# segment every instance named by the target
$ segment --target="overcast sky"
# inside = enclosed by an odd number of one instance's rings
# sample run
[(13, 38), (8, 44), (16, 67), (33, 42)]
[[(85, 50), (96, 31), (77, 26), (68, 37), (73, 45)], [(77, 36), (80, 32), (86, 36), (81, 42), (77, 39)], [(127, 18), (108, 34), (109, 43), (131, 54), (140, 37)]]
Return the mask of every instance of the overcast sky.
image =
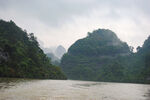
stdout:
[(87, 32), (91, 32), (96, 29), (101, 28), (110, 29), (115, 32), (120, 39), (126, 42), (131, 46), (137, 47), (138, 45), (142, 45), (144, 41), (150, 34), (150, 0), (0, 0), (0, 19), (8, 20), (12, 20), (19, 26), (23, 29), (25, 29), (29, 32), (33, 32), (37, 38), (41, 41), (44, 47), (48, 47), (60, 45), (63, 45), (66, 49), (77, 40), (86, 36)]

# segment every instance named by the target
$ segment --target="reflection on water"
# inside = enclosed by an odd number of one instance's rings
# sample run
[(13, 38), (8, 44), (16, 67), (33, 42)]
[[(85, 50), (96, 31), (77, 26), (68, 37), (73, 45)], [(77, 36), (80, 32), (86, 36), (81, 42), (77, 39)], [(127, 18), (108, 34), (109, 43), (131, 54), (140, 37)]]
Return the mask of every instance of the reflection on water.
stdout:
[(130, 84), (124, 83), (126, 84), (120, 83), (116, 83), (98, 82), (82, 81), (62, 80), (38, 80), (18, 79), (12, 79), (0, 78), (0, 100), (150, 100), (150, 85), (136, 84)]

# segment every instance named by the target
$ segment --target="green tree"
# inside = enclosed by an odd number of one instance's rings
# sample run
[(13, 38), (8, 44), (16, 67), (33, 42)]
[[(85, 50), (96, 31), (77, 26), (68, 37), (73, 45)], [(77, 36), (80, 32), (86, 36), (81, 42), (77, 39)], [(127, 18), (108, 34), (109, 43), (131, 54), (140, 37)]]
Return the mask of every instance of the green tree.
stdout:
[(43, 52), (41, 48), (40, 48), (36, 38), (33, 33), (28, 34), (16, 25), (13, 21), (7, 22), (0, 20), (0, 76), (3, 77), (15, 77), (34, 78), (43, 78), (62, 79), (66, 79), (66, 77), (59, 67), (52, 65), (49, 59)]

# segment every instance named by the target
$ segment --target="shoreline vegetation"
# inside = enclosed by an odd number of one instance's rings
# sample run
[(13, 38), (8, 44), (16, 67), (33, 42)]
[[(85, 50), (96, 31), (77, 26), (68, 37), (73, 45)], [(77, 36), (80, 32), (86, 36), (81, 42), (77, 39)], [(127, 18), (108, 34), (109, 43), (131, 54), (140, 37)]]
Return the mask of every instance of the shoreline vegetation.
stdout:
[(19, 27), (12, 21), (8, 21), (0, 20), (0, 77), (8, 78), (19, 78), (42, 79), (59, 79), (66, 80), (67, 78), (73, 80), (93, 81), (100, 82), (106, 82), (129, 83), (140, 83), (149, 84), (150, 82), (150, 36), (146, 39), (142, 47), (137, 47), (137, 51), (135, 54), (133, 51), (133, 47), (128, 45), (126, 42), (121, 41), (113, 31), (106, 29), (102, 29), (94, 30), (91, 34), (89, 31), (87, 37), (78, 40), (72, 45), (71, 45), (66, 54), (64, 54), (58, 67), (53, 65), (50, 60), (39, 46), (36, 38), (33, 33), (29, 33), (25, 30), (23, 30)]

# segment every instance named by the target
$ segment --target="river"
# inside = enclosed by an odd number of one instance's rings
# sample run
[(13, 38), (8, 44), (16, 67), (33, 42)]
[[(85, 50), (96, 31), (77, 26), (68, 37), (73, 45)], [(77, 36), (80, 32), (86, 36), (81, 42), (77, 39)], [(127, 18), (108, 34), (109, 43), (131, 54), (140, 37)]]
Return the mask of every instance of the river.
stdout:
[(26, 79), (0, 78), (0, 100), (150, 100), (150, 85), (142, 84), (118, 83), (100, 82), (84, 81), (64, 80), (38, 80)]

